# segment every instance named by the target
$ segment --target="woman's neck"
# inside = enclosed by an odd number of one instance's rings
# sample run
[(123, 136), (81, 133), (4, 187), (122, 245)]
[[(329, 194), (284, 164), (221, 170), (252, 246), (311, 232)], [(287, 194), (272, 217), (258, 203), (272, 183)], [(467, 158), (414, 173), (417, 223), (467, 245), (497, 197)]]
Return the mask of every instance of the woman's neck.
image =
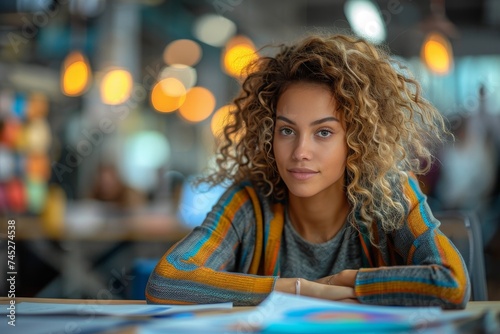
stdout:
[(343, 192), (340, 196), (330, 197), (323, 196), (319, 199), (315, 197), (311, 198), (299, 198), (289, 194), (289, 203), (288, 208), (290, 221), (295, 229), (304, 239), (313, 243), (323, 243), (333, 238), (340, 230), (346, 221), (350, 208), (347, 198)]

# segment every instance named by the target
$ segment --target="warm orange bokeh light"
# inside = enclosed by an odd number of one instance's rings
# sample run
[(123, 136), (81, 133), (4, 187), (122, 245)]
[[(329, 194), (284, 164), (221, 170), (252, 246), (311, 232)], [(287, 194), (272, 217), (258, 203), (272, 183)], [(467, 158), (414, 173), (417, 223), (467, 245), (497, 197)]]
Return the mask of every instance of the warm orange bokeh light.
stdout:
[(215, 108), (216, 102), (214, 95), (207, 89), (202, 87), (193, 87), (187, 93), (185, 102), (180, 106), (179, 111), (180, 115), (185, 119), (191, 122), (199, 122), (204, 120), (209, 117)]
[(28, 178), (32, 180), (39, 181), (45, 181), (49, 179), (51, 170), (50, 162), (49, 157), (45, 154), (31, 154), (27, 156), (26, 165), (26, 170)]
[(47, 97), (43, 94), (39, 93), (32, 93), (28, 100), (27, 109), (27, 119), (31, 120), (44, 117), (48, 114), (49, 104)]
[(0, 144), (4, 144), (8, 147), (13, 148), (21, 148), (17, 145), (22, 141), (24, 133), (22, 132), (24, 131), (22, 123), (15, 119), (11, 118), (6, 120), (3, 125), (3, 128), (0, 129)]
[(228, 124), (230, 110), (235, 107), (233, 107), (229, 105), (225, 105), (217, 110), (213, 115), (211, 121), (211, 130), (214, 137), (218, 137), (222, 136), (222, 132), (224, 127)]
[(151, 102), (153, 106), (157, 111), (162, 112), (170, 112), (174, 111), (184, 104), (183, 103), (186, 99), (186, 90), (183, 84), (179, 80), (175, 78), (170, 77), (161, 80), (154, 86), (151, 95)]
[(453, 64), (453, 58), (451, 45), (445, 37), (437, 33), (433, 33), (428, 35), (422, 47), (421, 57), (423, 61), (429, 69), (431, 71), (435, 73), (440, 75), (444, 75), (448, 73), (451, 69)]
[(132, 75), (126, 70), (122, 69), (112, 69), (107, 72), (104, 76), (101, 82), (100, 88), (102, 103), (110, 105), (117, 105), (126, 102), (130, 97), (133, 85)]
[[(231, 123), (233, 119), (231, 112), (237, 108), (233, 105), (225, 105), (217, 110), (213, 115), (211, 121), (211, 130), (214, 137), (219, 139), (223, 139), (223, 130), (225, 126)], [(244, 129), (240, 129), (232, 139), (233, 141), (237, 142), (244, 133)]]
[(249, 73), (244, 72), (248, 70), (247, 66), (258, 58), (255, 47), (249, 39), (242, 36), (237, 36), (229, 41), (226, 46), (225, 51), (223, 54), (223, 65), (225, 72), (232, 76), (239, 78), (243, 77)]
[(163, 56), (165, 63), (169, 65), (180, 64), (189, 66), (193, 66), (198, 63), (202, 56), (202, 50), (199, 44), (194, 41), (186, 39), (181, 39), (172, 42), (168, 44), (164, 51)]
[(186, 65), (178, 64), (173, 64), (175, 65), (168, 66), (162, 69), (159, 75), (158, 80), (169, 78), (174, 78), (180, 81), (183, 85), (186, 90), (188, 90), (194, 86), (195, 86), (197, 78), (197, 74), (196, 70), (192, 67)]
[(61, 83), (61, 88), (63, 93), (68, 96), (78, 96), (83, 94), (87, 89), (90, 81), (91, 73), (88, 62), (81, 52), (75, 51), (67, 56), (63, 64)]

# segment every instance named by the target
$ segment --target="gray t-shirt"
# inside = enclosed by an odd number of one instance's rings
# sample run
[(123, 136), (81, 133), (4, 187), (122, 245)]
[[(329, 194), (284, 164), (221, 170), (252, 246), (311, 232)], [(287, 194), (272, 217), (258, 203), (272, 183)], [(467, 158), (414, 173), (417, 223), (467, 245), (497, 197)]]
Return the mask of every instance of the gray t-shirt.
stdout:
[(285, 213), (285, 221), (280, 250), (280, 265), (281, 277), (301, 277), (310, 280), (315, 280), (330, 275), (335, 274), (345, 269), (359, 269), (361, 266), (361, 246), (357, 232), (350, 224), (346, 223), (333, 238), (323, 243), (312, 243), (306, 240), (295, 230), (290, 221), (288, 213)]

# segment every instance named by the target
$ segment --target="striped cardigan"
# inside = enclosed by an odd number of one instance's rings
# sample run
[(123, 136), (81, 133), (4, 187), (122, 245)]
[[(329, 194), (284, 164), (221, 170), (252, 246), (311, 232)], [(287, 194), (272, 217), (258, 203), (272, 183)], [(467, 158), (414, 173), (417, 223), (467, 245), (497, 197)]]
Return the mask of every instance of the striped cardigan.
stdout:
[[(230, 187), (207, 216), (204, 222), (165, 253), (150, 276), (146, 289), (146, 298), (149, 303), (174, 304), (211, 303), (232, 301), (236, 305), (257, 305), (272, 291), (280, 273), (279, 263), (280, 243), (284, 222), (284, 205), (280, 203), (270, 203), (268, 199), (259, 195), (248, 182)], [(412, 305), (417, 306), (438, 305), (444, 308), (464, 308), (470, 296), (470, 283), (463, 259), (450, 241), (438, 229), (439, 223), (433, 216), (415, 178), (411, 178), (403, 188), (410, 201), (407, 222), (402, 228), (388, 234), (383, 232), (380, 223), (373, 231), (378, 248), (371, 245), (367, 231), (359, 224), (363, 266), (359, 269), (355, 283), (355, 294), (360, 302), (369, 304), (390, 305)]]

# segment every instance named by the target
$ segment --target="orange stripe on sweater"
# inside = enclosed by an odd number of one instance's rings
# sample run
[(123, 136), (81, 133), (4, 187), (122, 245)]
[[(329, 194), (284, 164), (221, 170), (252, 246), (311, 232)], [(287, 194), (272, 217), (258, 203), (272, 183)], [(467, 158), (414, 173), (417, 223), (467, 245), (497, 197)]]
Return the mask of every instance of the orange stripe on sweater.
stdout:
[(263, 247), (263, 227), (262, 214), (260, 204), (257, 196), (255, 190), (251, 187), (245, 187), (252, 201), (255, 212), (256, 223), (255, 230), (255, 247), (253, 256), (249, 271), (250, 274), (258, 274), (262, 255)]
[(160, 276), (174, 278), (177, 280), (190, 281), (216, 288), (252, 293), (259, 293), (263, 294), (271, 292), (274, 284), (274, 277), (266, 276), (255, 276), (237, 273), (216, 271), (210, 268), (204, 267), (199, 267), (191, 271), (178, 270), (172, 265), (163, 259), (154, 271)]
[(409, 182), (407, 182), (404, 187), (405, 195), (409, 198), (410, 202), (410, 213), (408, 217), (408, 225), (410, 230), (414, 236), (420, 235), (424, 233), (428, 228), (424, 221), (422, 216), (420, 214), (420, 210), (414, 208), (419, 205), (418, 198), (411, 186)]
[(165, 299), (160, 299), (152, 296), (148, 293), (146, 291), (145, 295), (147, 300), (148, 300), (153, 303), (158, 304), (167, 304), (186, 305), (193, 305), (194, 303), (187, 302), (175, 300)]
[(278, 257), (279, 253), (281, 238), (284, 222), (284, 209), (282, 204), (275, 204), (272, 210), (275, 214), (274, 219), (269, 223), (270, 228), (265, 254), (266, 269), (264, 275), (274, 275)]
[(450, 240), (445, 236), (438, 233), (435, 237), (435, 241), (440, 253), (443, 260), (442, 265), (450, 270), (457, 281), (461, 289), (459, 289), (462, 293), (455, 298), (459, 301), (462, 300), (466, 291), (465, 287), (467, 283), (468, 279), (468, 275), (462, 263), (461, 258), (458, 252), (454, 248)]

